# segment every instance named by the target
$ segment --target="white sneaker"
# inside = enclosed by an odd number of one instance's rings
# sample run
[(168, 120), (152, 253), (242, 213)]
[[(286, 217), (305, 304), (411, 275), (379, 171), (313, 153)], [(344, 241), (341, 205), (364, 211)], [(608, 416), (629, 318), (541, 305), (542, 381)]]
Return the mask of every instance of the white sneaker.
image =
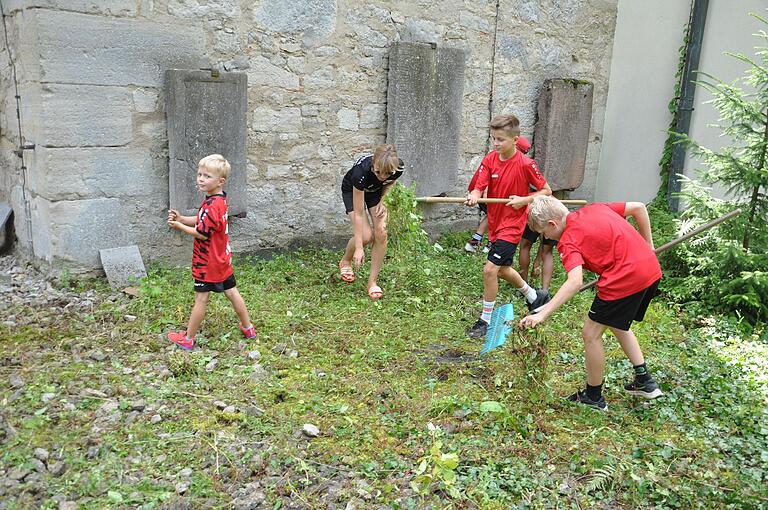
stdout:
[(467, 242), (464, 247), (465, 252), (474, 253), (476, 252), (476, 246), (471, 244), (472, 243)]
[(482, 253), (486, 254), (489, 253), (490, 249), (490, 246), (487, 244), (483, 247), (482, 252)]

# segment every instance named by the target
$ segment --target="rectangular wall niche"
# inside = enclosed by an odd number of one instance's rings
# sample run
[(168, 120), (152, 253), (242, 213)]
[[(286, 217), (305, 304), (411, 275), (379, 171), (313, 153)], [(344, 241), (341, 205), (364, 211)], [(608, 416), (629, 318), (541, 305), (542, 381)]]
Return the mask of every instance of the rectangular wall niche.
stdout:
[(538, 117), (534, 135), (535, 159), (553, 191), (572, 190), (581, 185), (584, 175), (591, 122), (594, 85), (592, 83), (568, 79), (552, 79), (545, 81), (540, 93), (537, 111)]
[(212, 153), (222, 154), (230, 163), (232, 168), (224, 188), (227, 193), (230, 215), (245, 216), (247, 205), (246, 115), (247, 107), (247, 76), (243, 73), (222, 73), (214, 77), (210, 72), (186, 70), (167, 70), (165, 76), (166, 107), (169, 148), (169, 206), (189, 214), (198, 208), (203, 196), (196, 188), (197, 165), (200, 159)]
[(403, 176), (404, 185), (416, 181), (416, 194), (430, 196), (454, 190), (458, 173), (464, 75), (466, 51), (456, 48), (444, 48), (422, 43), (400, 42), (393, 45), (389, 59), (387, 114), (388, 119), (387, 142), (395, 144), (407, 168)]

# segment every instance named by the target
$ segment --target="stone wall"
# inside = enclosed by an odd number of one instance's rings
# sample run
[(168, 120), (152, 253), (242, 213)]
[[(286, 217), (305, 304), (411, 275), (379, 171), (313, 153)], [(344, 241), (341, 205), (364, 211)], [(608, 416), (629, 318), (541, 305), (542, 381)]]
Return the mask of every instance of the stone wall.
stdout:
[[(341, 178), (358, 156), (386, 139), (388, 55), (394, 41), (425, 42), (464, 50), (467, 54), (461, 119), (460, 160), (457, 171), (455, 194), (463, 194), (470, 176), (488, 148), (488, 121), (492, 113), (512, 112), (520, 116), (525, 134), (532, 135), (539, 89), (546, 78), (568, 77), (594, 82), (594, 104), (585, 182), (572, 196), (591, 198), (600, 145), (616, 10), (613, 0), (499, 0), (436, 0), (355, 2), (339, 0), (119, 0), (4, 0), (22, 98), (24, 135), (38, 146), (27, 154), (26, 196), (33, 233), (30, 237), (21, 197), (19, 162), (9, 149), (18, 141), (6, 53), (0, 50), (0, 95), (4, 106), (0, 121), (1, 177), (0, 198), (13, 202), (21, 243), (42, 260), (89, 268), (99, 267), (98, 249), (137, 243), (145, 257), (187, 261), (191, 242), (163, 225), (168, 199), (168, 147), (162, 85), (164, 70), (215, 67), (223, 72), (235, 70), (248, 73), (247, 167), (233, 170), (247, 172), (248, 209), (246, 218), (232, 218), (230, 229), (235, 252), (290, 248), (302, 244), (336, 244), (350, 232), (338, 191)], [(442, 205), (427, 211), (432, 229), (475, 223), (473, 211)]]

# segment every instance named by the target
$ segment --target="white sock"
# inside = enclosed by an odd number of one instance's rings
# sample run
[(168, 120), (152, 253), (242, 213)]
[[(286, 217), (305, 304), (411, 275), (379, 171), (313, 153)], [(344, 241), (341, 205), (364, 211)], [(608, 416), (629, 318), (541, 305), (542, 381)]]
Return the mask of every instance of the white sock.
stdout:
[(523, 287), (518, 289), (525, 297), (527, 301), (531, 303), (535, 300), (537, 296), (536, 291), (525, 282), (524, 283)]
[(483, 300), (483, 308), (482, 313), (480, 319), (486, 322), (486, 323), (490, 323), (491, 318), (493, 310), (495, 305), (495, 301), (487, 301)]

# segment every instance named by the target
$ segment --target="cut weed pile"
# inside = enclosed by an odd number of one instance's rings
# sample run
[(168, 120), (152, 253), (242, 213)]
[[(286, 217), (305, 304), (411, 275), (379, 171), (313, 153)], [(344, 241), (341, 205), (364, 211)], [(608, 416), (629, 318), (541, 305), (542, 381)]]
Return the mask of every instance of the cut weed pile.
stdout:
[[(479, 312), (483, 257), (463, 253), (464, 234), (445, 235), (434, 248), (417, 229), (409, 229), (409, 242), (395, 243), (379, 279), (386, 298), (373, 303), (366, 295), (364, 274), (350, 285), (338, 278), (338, 252), (308, 249), (265, 260), (241, 259), (235, 269), (240, 290), (254, 318), (258, 341), (244, 341), (226, 298), (213, 296), (196, 349), (185, 353), (163, 338), (166, 331), (185, 325), (194, 295), (188, 269), (153, 268), (134, 299), (97, 287), (90, 308), (18, 305), (2, 311), (15, 325), (1, 325), (0, 508), (488, 508), (768, 508), (768, 379), (768, 347), (754, 338), (743, 338), (714, 323), (683, 329), (683, 316), (658, 297), (635, 331), (666, 397), (647, 403), (621, 393), (631, 370), (615, 339), (606, 336), (608, 413), (571, 406), (557, 398), (582, 386), (584, 377), (580, 325), (593, 294), (579, 294), (538, 331), (513, 333), (506, 345), (479, 359), (482, 341), (469, 340), (464, 332)], [(499, 299), (514, 301), (518, 317), (524, 314), (523, 300), (508, 287)], [(558, 271), (554, 288), (564, 280)]]

